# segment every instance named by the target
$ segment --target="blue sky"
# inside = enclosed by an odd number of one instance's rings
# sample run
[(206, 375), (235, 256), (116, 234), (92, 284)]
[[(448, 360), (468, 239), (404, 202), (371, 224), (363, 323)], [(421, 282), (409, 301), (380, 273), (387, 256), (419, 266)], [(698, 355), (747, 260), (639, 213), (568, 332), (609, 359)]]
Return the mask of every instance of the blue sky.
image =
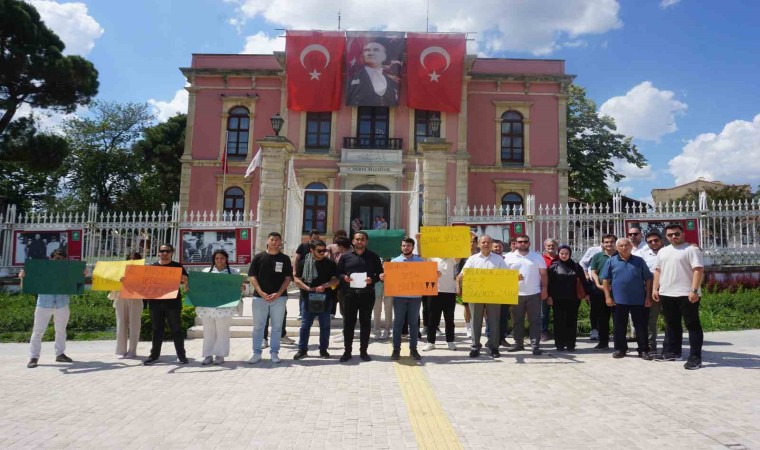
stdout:
[[(631, 136), (651, 165), (641, 169), (620, 165), (629, 178), (617, 186), (634, 198), (648, 199), (652, 188), (673, 186), (700, 177), (734, 183), (760, 184), (760, 88), (756, 80), (760, 70), (760, 1), (641, 0), (480, 0), (473, 9), (468, 2), (429, 0), (430, 31), (473, 31), (468, 51), (492, 57), (565, 59), (567, 72), (577, 75), (576, 83), (584, 87), (603, 113), (613, 116), (624, 133)], [(71, 53), (84, 54), (100, 71), (100, 99), (124, 102), (149, 102), (160, 120), (185, 109), (184, 79), (177, 68), (190, 65), (191, 53), (264, 53), (285, 48), (280, 29), (335, 29), (340, 9), (343, 28), (424, 31), (428, 0), (327, 0), (275, 1), (259, 0), (85, 0), (76, 2), (31, 0), (49, 26), (61, 36)]]

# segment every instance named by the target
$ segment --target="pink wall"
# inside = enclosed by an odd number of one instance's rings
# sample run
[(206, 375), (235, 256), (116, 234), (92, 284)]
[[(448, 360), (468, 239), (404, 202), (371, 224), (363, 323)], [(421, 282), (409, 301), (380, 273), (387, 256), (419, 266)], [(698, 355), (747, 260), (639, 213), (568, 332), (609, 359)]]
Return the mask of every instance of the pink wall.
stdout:
[(492, 205), (500, 203), (501, 199), (497, 199), (494, 180), (518, 181), (532, 181), (532, 188), (531, 193), (535, 195), (537, 203), (545, 204), (549, 203), (554, 204), (559, 201), (558, 192), (559, 188), (558, 183), (558, 177), (553, 174), (498, 174), (477, 172), (469, 174), (468, 183), (468, 204), (473, 205)]

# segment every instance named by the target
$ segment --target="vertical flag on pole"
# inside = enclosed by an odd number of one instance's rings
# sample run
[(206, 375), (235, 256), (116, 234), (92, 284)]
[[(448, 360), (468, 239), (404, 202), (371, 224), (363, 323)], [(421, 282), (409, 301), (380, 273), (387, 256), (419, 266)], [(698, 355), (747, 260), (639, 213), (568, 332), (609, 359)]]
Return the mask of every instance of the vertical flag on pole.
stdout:
[(257, 167), (261, 167), (262, 161), (262, 150), (260, 147), (257, 152), (254, 156), (251, 162), (246, 170), (245, 176), (246, 178), (253, 174)]

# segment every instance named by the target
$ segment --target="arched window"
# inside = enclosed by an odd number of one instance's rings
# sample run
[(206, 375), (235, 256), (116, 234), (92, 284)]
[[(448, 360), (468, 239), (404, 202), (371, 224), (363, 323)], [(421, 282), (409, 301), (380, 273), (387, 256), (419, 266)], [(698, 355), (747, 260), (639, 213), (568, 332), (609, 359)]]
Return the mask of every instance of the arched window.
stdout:
[(306, 191), (304, 197), (303, 234), (307, 234), (313, 229), (317, 229), (322, 234), (326, 234), (327, 222), (327, 215), (328, 197), (326, 192), (310, 191), (311, 189), (318, 190), (323, 190), (327, 188), (323, 183), (312, 183), (306, 186)]
[(244, 192), (241, 188), (235, 187), (231, 187), (225, 191), (224, 198), (224, 207), (223, 209), (225, 213), (232, 213), (234, 218), (234, 214), (238, 213), (243, 214), (245, 207), (245, 196)]
[(524, 162), (524, 139), (523, 116), (519, 113), (515, 111), (507, 111), (502, 115), (501, 128), (501, 159), (502, 163), (513, 164), (520, 164)]
[(247, 154), (249, 138), (249, 128), (250, 122), (248, 109), (244, 107), (234, 107), (229, 111), (229, 115), (227, 123), (227, 158), (245, 158)]
[(523, 202), (523, 197), (517, 193), (511, 192), (504, 195), (501, 200), (502, 210), (502, 214), (519, 214), (522, 212)]

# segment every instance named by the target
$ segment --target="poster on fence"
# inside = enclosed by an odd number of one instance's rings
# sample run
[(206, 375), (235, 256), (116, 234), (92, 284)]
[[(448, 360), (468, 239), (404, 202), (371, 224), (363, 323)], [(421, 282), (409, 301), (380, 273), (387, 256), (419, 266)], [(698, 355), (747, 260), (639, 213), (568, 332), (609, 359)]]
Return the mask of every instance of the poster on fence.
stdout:
[(384, 285), (384, 296), (421, 296), (425, 295), (432, 296), (438, 295), (438, 272), (437, 263), (433, 262), (387, 262), (383, 265), (385, 274)]
[[(521, 222), (505, 220), (504, 222), (490, 222), (486, 223), (468, 222), (461, 222), (451, 224), (453, 225), (464, 225), (469, 227), (471, 231), (475, 233), (479, 237), (484, 235), (488, 235), (495, 240), (500, 240), (505, 243), (509, 242), (510, 237), (521, 235), (526, 233), (526, 226), (525, 222)], [(504, 247), (509, 248), (508, 244)]]
[(177, 296), (182, 275), (182, 267), (141, 266), (131, 265), (126, 267), (124, 280), (120, 292), (120, 297), (124, 299), (175, 299)]
[[(661, 236), (663, 241), (663, 245), (668, 245), (669, 243), (665, 234), (665, 226), (672, 224), (678, 224), (683, 228), (684, 232), (685, 242), (699, 245), (699, 221), (697, 218), (667, 219), (646, 220), (624, 220), (626, 232), (631, 227), (636, 227), (640, 228), (642, 241), (645, 241), (646, 234), (653, 231), (658, 232)], [(723, 242), (717, 245), (725, 245)]]
[(420, 229), (420, 240), (419, 247), (422, 257), (427, 258), (435, 257), (440, 258), (458, 258), (469, 257), (471, 254), (471, 241), (470, 228), (467, 226), (422, 226)]
[(249, 264), (251, 261), (253, 241), (251, 228), (234, 228), (230, 229), (199, 230), (187, 229), (180, 229), (180, 235), (182, 239), (180, 261), (184, 265), (211, 265), (213, 253), (217, 250), (224, 250), (229, 254), (229, 264)]
[(58, 260), (30, 259), (25, 262), (24, 266), (23, 293), (28, 294), (73, 295), (80, 295), (84, 292), (85, 278), (85, 261), (66, 261)]
[(519, 271), (515, 270), (497, 269), (483, 269), (467, 268), (463, 270), (462, 289), (462, 298), (465, 303), (475, 303), (518, 304), (518, 282)]
[(13, 266), (23, 266), (26, 261), (31, 259), (42, 260), (46, 260), (50, 258), (51, 253), (55, 250), (63, 250), (66, 254), (68, 260), (81, 260), (82, 256), (82, 229), (75, 230), (57, 230), (53, 231), (49, 230), (40, 231), (36, 230), (17, 230), (14, 232), (13, 247)]
[(124, 261), (98, 261), (93, 269), (92, 278), (92, 291), (115, 291), (121, 289), (121, 280), (125, 275), (126, 267), (130, 265), (137, 265), (141, 266), (145, 265), (145, 260), (128, 260)]

